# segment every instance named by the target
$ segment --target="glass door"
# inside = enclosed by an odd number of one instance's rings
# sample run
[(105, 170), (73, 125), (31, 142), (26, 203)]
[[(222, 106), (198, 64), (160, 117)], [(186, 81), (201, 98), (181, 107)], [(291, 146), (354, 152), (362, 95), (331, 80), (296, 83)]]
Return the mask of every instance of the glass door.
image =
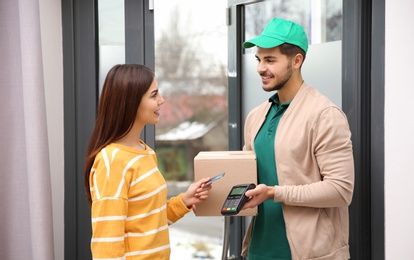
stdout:
[[(167, 182), (169, 196), (174, 196), (185, 191), (194, 180), (194, 157), (201, 151), (223, 151), (228, 150), (227, 77), (227, 32), (225, 11), (226, 3), (221, 0), (198, 1), (186, 0), (170, 0), (168, 1), (154, 1), (155, 67), (155, 72), (161, 93), (166, 101), (161, 108), (160, 122), (155, 126), (155, 145), (160, 169)], [(190, 212), (182, 219), (170, 226), (171, 259), (221, 259), (223, 242), (223, 230), (224, 222), (223, 217), (196, 217), (194, 213)]]
[[(155, 126), (155, 133), (151, 129), (145, 133), (145, 138), (155, 139), (155, 149), (160, 169), (167, 182), (169, 198), (186, 190), (194, 180), (194, 157), (201, 151), (214, 151), (228, 150), (227, 87), (227, 32), (225, 10), (226, 4), (219, 0), (196, 2), (189, 0), (173, 0), (171, 1), (150, 1), (149, 7), (154, 16), (154, 69), (161, 93), (166, 101), (161, 108), (160, 122)], [(224, 222), (223, 217), (197, 217), (191, 212), (169, 227), (170, 231), (171, 259), (221, 259), (222, 254)], [(115, 64), (128, 62), (131, 58), (126, 55), (126, 44), (131, 48), (134, 37), (127, 35), (125, 28), (132, 25), (125, 25), (125, 13), (127, 7), (124, 0), (98, 0), (99, 48), (99, 86), (102, 86), (104, 78), (109, 69)]]
[(99, 81), (98, 79), (99, 93), (101, 92), (106, 75), (111, 68), (115, 65), (125, 63), (125, 29), (124, 0), (98, 0), (98, 17), (99, 39)]

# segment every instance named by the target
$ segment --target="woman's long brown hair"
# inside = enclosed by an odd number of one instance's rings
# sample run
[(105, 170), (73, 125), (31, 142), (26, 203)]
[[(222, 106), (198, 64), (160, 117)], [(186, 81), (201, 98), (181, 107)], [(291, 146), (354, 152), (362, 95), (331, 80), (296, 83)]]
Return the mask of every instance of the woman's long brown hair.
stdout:
[(151, 85), (155, 77), (153, 71), (144, 65), (134, 64), (120, 64), (113, 67), (107, 74), (99, 100), (98, 111), (94, 129), (90, 138), (85, 159), (84, 180), (86, 195), (89, 205), (93, 204), (92, 203), (89, 180), (92, 167), (96, 156), (104, 147), (126, 135), (130, 130), (135, 120), (136, 114), (142, 98)]

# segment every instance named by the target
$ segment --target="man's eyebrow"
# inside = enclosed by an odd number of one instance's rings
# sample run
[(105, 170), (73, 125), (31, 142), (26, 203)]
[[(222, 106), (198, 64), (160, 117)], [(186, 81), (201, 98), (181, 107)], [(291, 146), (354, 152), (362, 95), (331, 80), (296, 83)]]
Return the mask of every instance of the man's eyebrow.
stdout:
[[(263, 59), (277, 59), (277, 57), (272, 55), (267, 55), (269, 56), (264, 56)], [(256, 55), (254, 56), (258, 59), (261, 59)]]
[(265, 56), (264, 59), (276, 59), (277, 57), (273, 55), (267, 55), (269, 56)]

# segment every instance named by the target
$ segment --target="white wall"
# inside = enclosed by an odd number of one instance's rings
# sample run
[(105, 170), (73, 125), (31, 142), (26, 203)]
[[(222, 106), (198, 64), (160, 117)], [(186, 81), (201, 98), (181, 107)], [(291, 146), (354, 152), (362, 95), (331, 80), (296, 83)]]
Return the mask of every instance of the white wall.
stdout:
[(39, 0), (40, 14), (43, 67), (44, 77), (48, 132), (49, 150), (52, 190), (54, 238), (55, 256), (56, 260), (64, 260), (64, 156), (63, 109), (63, 68), (62, 35), (61, 1), (51, 0)]
[(414, 229), (414, 113), (414, 86), (413, 82), (414, 66), (413, 56), (414, 30), (414, 18), (413, 14), (414, 6), (414, 0), (386, 0), (385, 31), (385, 252), (387, 260), (402, 259), (413, 259), (414, 255), (413, 237)]

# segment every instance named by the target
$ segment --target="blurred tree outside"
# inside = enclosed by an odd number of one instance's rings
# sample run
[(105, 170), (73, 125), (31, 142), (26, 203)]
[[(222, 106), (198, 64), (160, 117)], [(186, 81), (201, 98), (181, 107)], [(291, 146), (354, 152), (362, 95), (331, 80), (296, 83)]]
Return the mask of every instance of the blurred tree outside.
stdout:
[[(167, 180), (175, 180), (179, 181), (193, 178), (193, 158), (199, 151), (213, 149), (227, 150), (227, 71), (227, 65), (217, 57), (205, 51), (206, 38), (220, 32), (219, 28), (197, 29), (192, 28), (191, 15), (187, 16), (176, 6), (171, 12), (168, 22), (165, 27), (156, 32), (155, 47), (155, 72), (161, 93), (166, 101), (161, 108), (160, 122), (156, 126), (156, 146), (159, 162), (159, 166)], [(205, 136), (213, 134), (219, 145)], [(198, 128), (192, 127), (200, 133), (189, 133), (191, 126), (197, 126)], [(222, 48), (228, 48), (224, 42)], [(168, 139), (163, 138), (168, 135)]]

